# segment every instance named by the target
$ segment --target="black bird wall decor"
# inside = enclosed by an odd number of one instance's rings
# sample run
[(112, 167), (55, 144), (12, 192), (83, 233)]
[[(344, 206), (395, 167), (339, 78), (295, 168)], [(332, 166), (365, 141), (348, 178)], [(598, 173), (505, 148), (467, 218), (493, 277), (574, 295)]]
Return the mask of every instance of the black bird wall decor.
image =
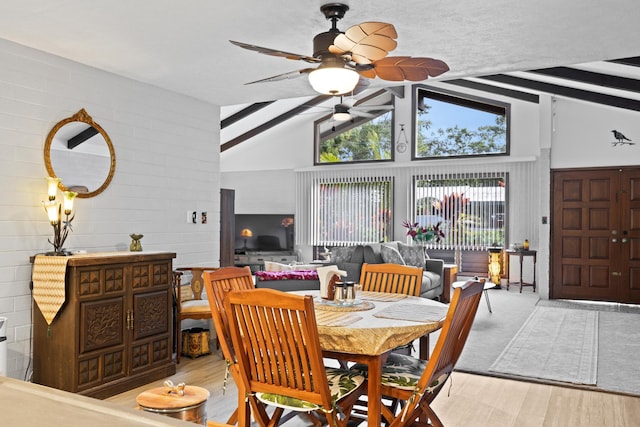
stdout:
[(616, 130), (614, 130), (610, 131), (614, 134), (614, 138), (617, 140), (611, 144), (614, 146), (621, 145), (626, 145), (624, 144), (631, 145), (636, 145), (632, 141), (623, 134), (620, 132)]

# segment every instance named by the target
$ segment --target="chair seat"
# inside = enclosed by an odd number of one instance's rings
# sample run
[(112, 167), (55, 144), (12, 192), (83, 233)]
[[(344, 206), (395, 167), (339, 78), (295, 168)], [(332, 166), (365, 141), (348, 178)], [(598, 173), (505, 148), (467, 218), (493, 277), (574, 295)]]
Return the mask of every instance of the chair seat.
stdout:
[[(425, 369), (428, 361), (405, 355), (395, 353), (391, 353), (382, 368), (382, 384), (386, 386), (407, 390), (413, 390), (417, 384)], [(426, 391), (428, 392), (448, 379), (449, 374), (443, 374), (429, 385)], [(367, 375), (367, 365), (361, 364), (356, 364), (351, 369), (361, 371), (365, 375)]]
[[(352, 370), (346, 370), (335, 368), (325, 367), (330, 392), (333, 404), (348, 395), (359, 387), (365, 380), (364, 375), (360, 372)], [(286, 409), (301, 411), (313, 411), (322, 408), (314, 403), (291, 397), (272, 393), (256, 393), (256, 398), (264, 403), (280, 407)]]
[(190, 300), (188, 301), (184, 301), (181, 306), (181, 311), (182, 315), (189, 314), (199, 313), (206, 314), (210, 315), (210, 308), (208, 300)]

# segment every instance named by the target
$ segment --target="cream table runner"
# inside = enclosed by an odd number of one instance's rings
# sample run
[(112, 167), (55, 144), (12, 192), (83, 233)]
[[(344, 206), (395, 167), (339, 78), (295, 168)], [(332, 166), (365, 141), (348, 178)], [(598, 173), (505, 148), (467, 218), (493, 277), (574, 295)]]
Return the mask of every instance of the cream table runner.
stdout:
[(50, 325), (65, 301), (65, 280), (67, 264), (69, 257), (63, 256), (52, 256), (38, 255), (35, 257), (32, 275), (33, 287), (33, 297), (48, 325)]
[(432, 306), (408, 303), (397, 303), (382, 310), (373, 315), (376, 317), (428, 323), (427, 322), (441, 321), (446, 315), (448, 310), (448, 306)]

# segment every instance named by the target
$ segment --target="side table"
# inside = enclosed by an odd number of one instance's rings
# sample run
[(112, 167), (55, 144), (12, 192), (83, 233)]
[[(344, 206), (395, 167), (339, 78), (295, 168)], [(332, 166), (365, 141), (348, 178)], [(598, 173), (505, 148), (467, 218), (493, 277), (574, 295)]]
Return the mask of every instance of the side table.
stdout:
[[(533, 286), (533, 292), (537, 291), (536, 290), (536, 262), (537, 250), (507, 250), (505, 251), (509, 258), (509, 260), (511, 256), (519, 256), (520, 278), (519, 282), (513, 282), (509, 281), (510, 277), (508, 277), (507, 282), (507, 289), (508, 291), (511, 284), (520, 284), (520, 294), (524, 286)], [(533, 282), (523, 282), (523, 261), (525, 257), (532, 257), (533, 261)]]
[(154, 388), (141, 393), (137, 396), (136, 401), (140, 408), (145, 411), (163, 415), (182, 420), (202, 425), (206, 425), (206, 404), (210, 395), (209, 391), (201, 387), (186, 385), (183, 389), (183, 396), (177, 393), (166, 386)]

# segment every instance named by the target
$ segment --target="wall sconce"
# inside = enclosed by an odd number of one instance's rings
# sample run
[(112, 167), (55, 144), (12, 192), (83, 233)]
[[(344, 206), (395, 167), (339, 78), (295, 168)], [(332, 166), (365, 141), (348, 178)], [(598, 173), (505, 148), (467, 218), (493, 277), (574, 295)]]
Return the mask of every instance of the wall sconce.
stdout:
[(488, 271), (490, 279), (496, 286), (496, 288), (500, 288), (501, 258), (500, 256), (503, 248), (497, 247), (488, 247), (489, 254), (489, 258)]
[[(72, 231), (71, 227), (71, 223), (75, 217), (75, 213), (72, 214), (74, 200), (77, 195), (77, 192), (68, 191), (64, 191), (62, 201), (57, 201), (58, 186), (60, 182), (60, 178), (51, 177), (47, 177), (48, 187), (48, 202), (42, 202), (54, 232), (53, 241), (48, 239), (49, 243), (53, 245), (54, 251), (46, 254), (51, 255), (59, 255), (63, 256), (70, 255), (70, 252), (64, 250), (63, 246), (69, 232)], [(63, 212), (65, 217), (63, 222)]]
[(247, 247), (247, 238), (249, 238), (253, 236), (253, 234), (251, 230), (247, 228), (245, 228), (241, 230), (240, 234), (243, 238), (244, 236), (244, 249), (246, 253)]

